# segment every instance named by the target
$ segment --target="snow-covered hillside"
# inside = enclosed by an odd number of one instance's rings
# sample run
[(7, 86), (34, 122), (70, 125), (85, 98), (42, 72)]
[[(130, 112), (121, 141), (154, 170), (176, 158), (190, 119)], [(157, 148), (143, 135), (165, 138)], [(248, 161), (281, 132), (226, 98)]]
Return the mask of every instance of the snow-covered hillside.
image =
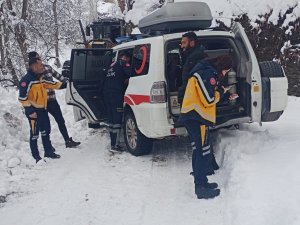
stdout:
[[(300, 110), (300, 98), (290, 97), (288, 107), (279, 121), (260, 126), (256, 124), (245, 124), (238, 130), (221, 130), (218, 135), (216, 148), (218, 161), (222, 164), (216, 175), (209, 177), (210, 181), (217, 181), (221, 188), (221, 196), (213, 200), (198, 200), (193, 192), (193, 180), (189, 173), (191, 169), (191, 151), (187, 139), (155, 142), (153, 154), (142, 157), (135, 157), (127, 153), (112, 155), (106, 150), (109, 143), (107, 133), (103, 130), (96, 131), (88, 129), (85, 122), (73, 123), (72, 108), (64, 103), (64, 91), (57, 92), (68, 127), (72, 136), (83, 143), (78, 149), (66, 149), (55, 123), (53, 120), (51, 137), (53, 144), (62, 156), (60, 160), (52, 160), (36, 165), (29, 154), (28, 131), (29, 127), (17, 101), (17, 91), (0, 88), (1, 99), (0, 106), (0, 196), (6, 196), (6, 202), (0, 204), (0, 225), (11, 225), (20, 224), (25, 225), (51, 225), (56, 224), (73, 225), (124, 224), (128, 225), (161, 224), (192, 225), (196, 224), (225, 225), (284, 225), (300, 225), (300, 198), (298, 192), (300, 188), (300, 132), (300, 120), (298, 115)], [(42, 152), (41, 143), (38, 143)]]

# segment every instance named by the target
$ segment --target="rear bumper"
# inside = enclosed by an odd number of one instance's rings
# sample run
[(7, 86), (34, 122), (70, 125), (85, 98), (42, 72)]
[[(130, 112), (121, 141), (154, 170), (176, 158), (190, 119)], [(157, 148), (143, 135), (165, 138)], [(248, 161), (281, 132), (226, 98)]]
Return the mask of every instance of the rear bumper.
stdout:
[(169, 117), (168, 113), (168, 109), (166, 103), (160, 103), (154, 104), (146, 103), (148, 104), (143, 104), (135, 106), (131, 106), (135, 116), (138, 127), (142, 134), (149, 138), (153, 138), (157, 139), (164, 138), (170, 136), (183, 135), (187, 134), (184, 127), (177, 128), (175, 129), (173, 124), (173, 120)]

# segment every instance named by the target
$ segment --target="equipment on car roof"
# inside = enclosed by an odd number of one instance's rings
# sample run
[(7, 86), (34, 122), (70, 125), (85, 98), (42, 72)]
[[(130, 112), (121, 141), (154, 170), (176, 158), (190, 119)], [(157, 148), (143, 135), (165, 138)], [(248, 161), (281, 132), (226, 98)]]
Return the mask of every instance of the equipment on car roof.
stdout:
[(211, 26), (213, 18), (209, 7), (206, 3), (202, 2), (178, 2), (174, 3), (170, 3), (157, 10), (140, 20), (138, 26), (141, 32), (145, 34), (165, 34), (177, 32), (184, 32), (190, 30), (199, 30), (208, 28)]

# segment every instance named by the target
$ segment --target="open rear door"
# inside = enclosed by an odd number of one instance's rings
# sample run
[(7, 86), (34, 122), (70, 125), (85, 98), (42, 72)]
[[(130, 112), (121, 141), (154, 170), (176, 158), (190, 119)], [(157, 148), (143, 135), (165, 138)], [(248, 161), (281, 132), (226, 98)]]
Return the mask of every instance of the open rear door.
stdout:
[(104, 80), (106, 76), (107, 71), (111, 64), (112, 58), (112, 49), (73, 49), (72, 52), (70, 66), (71, 73), (70, 76), (70, 81), (67, 88), (66, 98), (67, 104), (75, 106), (79, 108), (73, 110), (76, 115), (78, 121), (83, 118), (87, 118), (91, 122), (99, 122), (104, 120), (107, 118), (105, 106), (102, 92)]
[(257, 59), (253, 49), (249, 40), (241, 24), (237, 22), (233, 22), (232, 31), (235, 35), (235, 41), (239, 49), (240, 55), (239, 76), (246, 78), (247, 86), (246, 86), (249, 97), (251, 96), (251, 99), (248, 105), (251, 109), (250, 114), (251, 112), (251, 118), (253, 122), (261, 122), (262, 94), (262, 87), (260, 71)]

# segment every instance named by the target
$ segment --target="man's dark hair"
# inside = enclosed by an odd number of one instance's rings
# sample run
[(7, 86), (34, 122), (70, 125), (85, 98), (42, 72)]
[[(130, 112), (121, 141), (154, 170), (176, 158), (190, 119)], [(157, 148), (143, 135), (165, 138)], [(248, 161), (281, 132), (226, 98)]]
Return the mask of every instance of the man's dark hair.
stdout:
[(38, 54), (36, 51), (32, 51), (28, 53), (28, 57), (29, 59), (34, 58), (36, 58)]
[(186, 37), (187, 38), (191, 41), (195, 41), (197, 44), (197, 34), (196, 36), (195, 32), (188, 32), (184, 34), (183, 33), (182, 37)]
[(119, 58), (123, 57), (124, 56), (128, 57), (129, 59), (131, 57), (130, 53), (126, 51), (122, 51), (124, 52), (119, 53)]
[(36, 58), (29, 58), (29, 63), (28, 61), (29, 67), (36, 63), (38, 63), (36, 62), (40, 59)]

